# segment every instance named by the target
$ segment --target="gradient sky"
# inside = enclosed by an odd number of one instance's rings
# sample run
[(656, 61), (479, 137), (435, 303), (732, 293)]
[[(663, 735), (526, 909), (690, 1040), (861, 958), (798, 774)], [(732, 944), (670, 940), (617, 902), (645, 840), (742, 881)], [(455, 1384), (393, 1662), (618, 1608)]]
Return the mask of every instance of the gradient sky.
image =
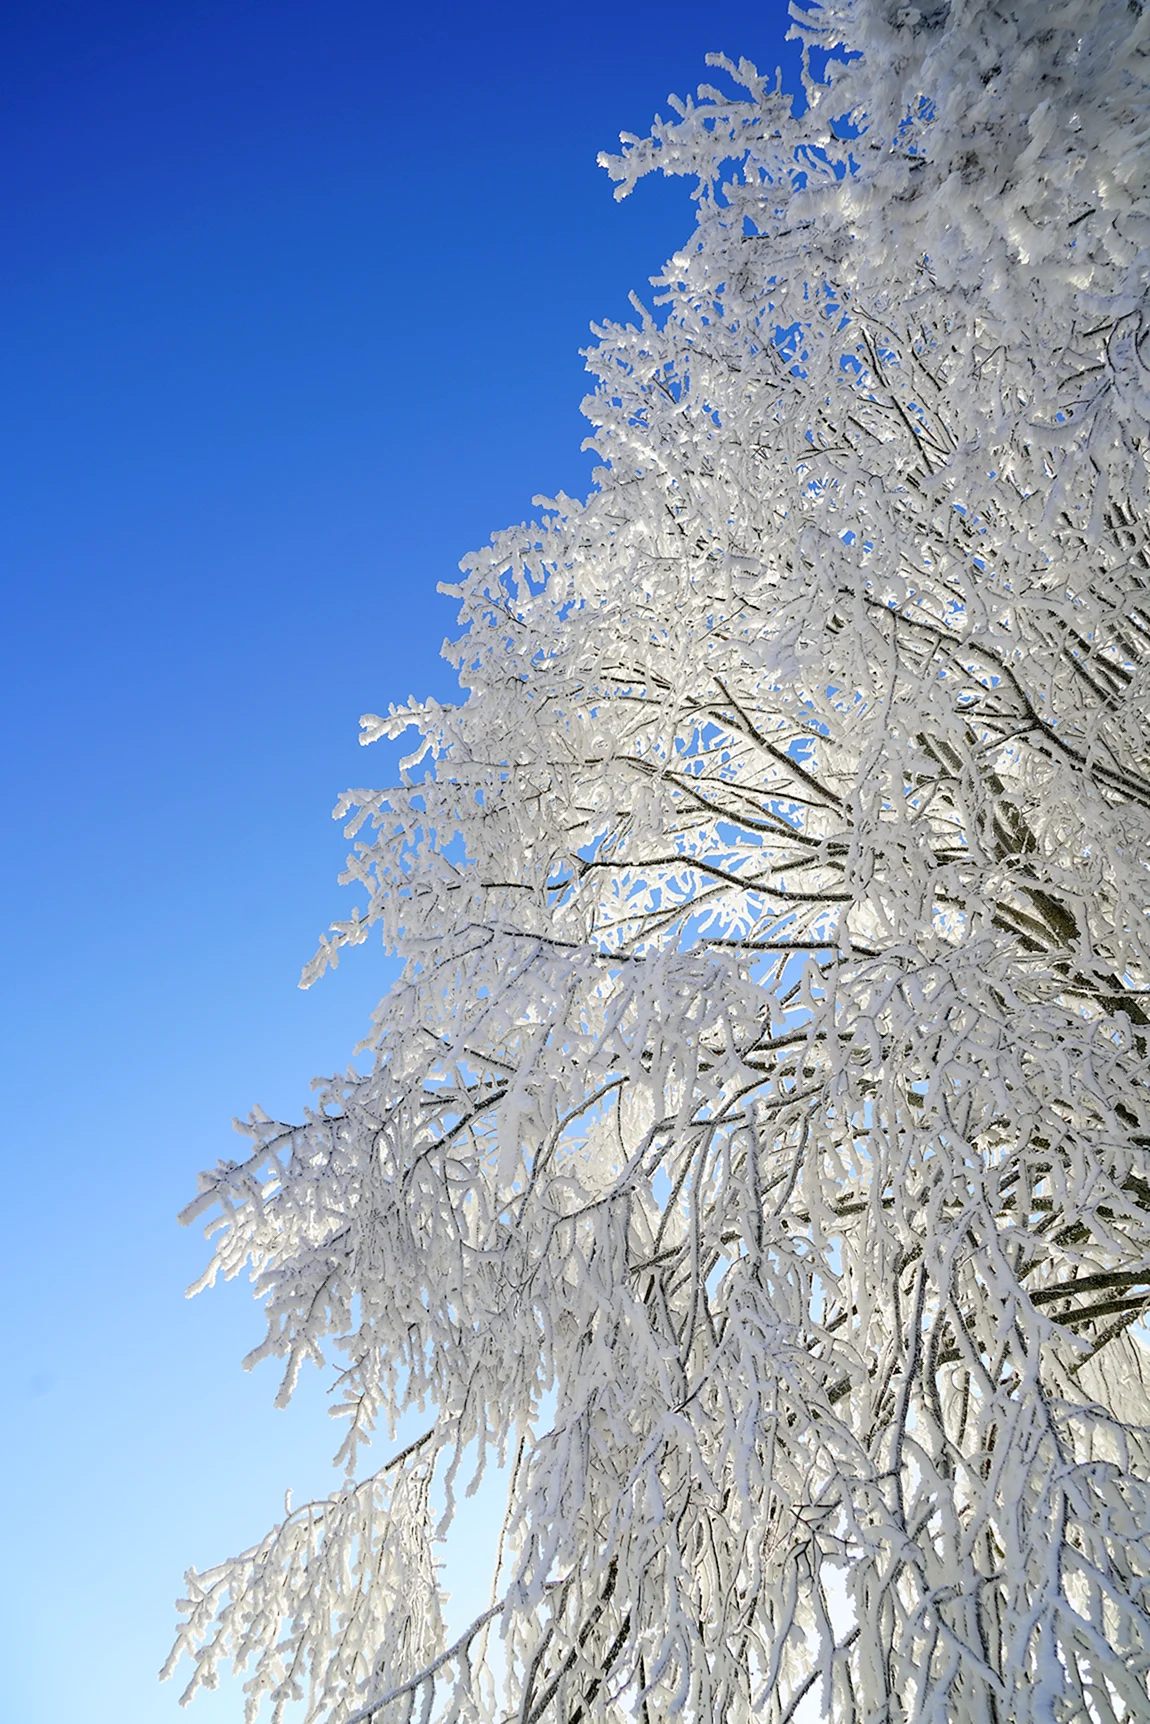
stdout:
[[(219, 1724), (242, 1717), (235, 1688), (177, 1712), (178, 1684), (156, 1685), (184, 1568), (235, 1553), (274, 1522), (290, 1484), (297, 1503), (334, 1487), (321, 1383), (309, 1381), (288, 1413), (274, 1412), (272, 1367), (245, 1376), (238, 1361), (261, 1331), (246, 1283), (184, 1301), (205, 1257), (202, 1238), (175, 1225), (199, 1167), (241, 1151), (228, 1122), (254, 1104), (294, 1117), (313, 1074), (343, 1067), (389, 974), (379, 950), (360, 950), (306, 995), (295, 984), (322, 928), (352, 902), (335, 881), (345, 847), (329, 811), (342, 787), (388, 777), (388, 755), (357, 749), (357, 715), (415, 695), (453, 692), (438, 650), (454, 612), (434, 589), (489, 532), (530, 514), (533, 493), (586, 492), (581, 358), (591, 319), (629, 316), (627, 299), (690, 234), (692, 210), (685, 182), (647, 182), (619, 205), (594, 156), (703, 78), (708, 49), (795, 68), (783, 2), (397, 6), (381, 0), (8, 1), (0, 31), (2, 377), (5, 793), (7, 1164), (5, 1252), (9, 1413), (1, 1422), (6, 1559), (0, 1570), (2, 1724)], [(459, 1609), (469, 1601), (466, 1524), (451, 1555)]]

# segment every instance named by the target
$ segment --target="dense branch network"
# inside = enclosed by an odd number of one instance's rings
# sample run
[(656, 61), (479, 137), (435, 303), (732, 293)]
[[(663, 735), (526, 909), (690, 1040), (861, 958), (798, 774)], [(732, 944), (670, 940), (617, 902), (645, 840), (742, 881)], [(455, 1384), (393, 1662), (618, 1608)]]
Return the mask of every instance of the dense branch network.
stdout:
[[(459, 705), (415, 704), (364, 721), (364, 741), (418, 730), (398, 786), (341, 802), (368, 908), (333, 928), (313, 972), (377, 927), (406, 970), (376, 1015), (374, 1070), (332, 1082), (300, 1126), (251, 1118), (252, 1155), (207, 1174), (189, 1216), (211, 1212), (220, 1235), (208, 1277), (253, 1269), (288, 1396), (304, 1363), (340, 1356), (348, 1483), (284, 1520), (258, 1548), (190, 1581), (181, 1650), (197, 1658), (193, 1689), (235, 1657), (279, 1720), (292, 1698), (330, 1722), (617, 1720), (1139, 1720), (1150, 1704), (1150, 1359), (1136, 1331), (1150, 1307), (1150, 850), (1150, 647), (1147, 21), (1139, 5), (944, 6), (927, 15), (835, 0), (795, 23), (808, 47), (855, 51), (809, 80), (803, 117), (744, 62), (608, 163), (622, 190), (655, 167), (698, 180), (699, 224), (634, 325), (598, 330), (588, 411), (602, 465), (585, 504), (563, 498), (468, 561), (460, 586)], [(490, 1458), (506, 1469), (507, 1508), (487, 1612), (448, 1646), (434, 1567), (458, 1486)], [(433, 1409), (426, 1434), (364, 1479), (359, 1446), (412, 1405)]]

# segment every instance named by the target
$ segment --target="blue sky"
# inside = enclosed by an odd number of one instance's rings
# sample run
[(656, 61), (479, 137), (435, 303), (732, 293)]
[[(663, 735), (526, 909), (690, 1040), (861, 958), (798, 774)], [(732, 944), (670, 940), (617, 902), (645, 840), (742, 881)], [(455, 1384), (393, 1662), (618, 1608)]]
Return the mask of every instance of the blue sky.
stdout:
[[(390, 5), (384, 0), (167, 0), (167, 5), (9, 0), (0, 34), (3, 504), (0, 531), (7, 647), (4, 679), (7, 1131), (5, 1284), (10, 1415), (0, 1423), (6, 1493), (1, 1718), (8, 1724), (165, 1724), (177, 1717), (177, 1685), (156, 1686), (184, 1566), (229, 1555), (267, 1529), (291, 1485), (297, 1502), (331, 1488), (333, 1435), (316, 1381), (287, 1414), (273, 1411), (270, 1368), (245, 1376), (238, 1361), (261, 1327), (245, 1284), (184, 1301), (205, 1247), (174, 1223), (201, 1166), (238, 1150), (228, 1121), (254, 1104), (295, 1115), (313, 1074), (343, 1066), (389, 973), (381, 952), (363, 949), (306, 995), (295, 984), (322, 928), (350, 902), (335, 882), (344, 847), (329, 810), (342, 787), (387, 776), (387, 756), (357, 748), (357, 715), (412, 694), (452, 695), (438, 650), (454, 611), (434, 590), (491, 531), (530, 514), (532, 494), (586, 491), (581, 348), (593, 318), (628, 316), (627, 298), (691, 232), (685, 183), (646, 182), (618, 205), (594, 155), (705, 77), (707, 49), (793, 66), (783, 4)], [(191, 1723), (240, 1718), (235, 1690), (196, 1701)], [(452, 1556), (461, 1593), (468, 1584), (466, 1529)]]

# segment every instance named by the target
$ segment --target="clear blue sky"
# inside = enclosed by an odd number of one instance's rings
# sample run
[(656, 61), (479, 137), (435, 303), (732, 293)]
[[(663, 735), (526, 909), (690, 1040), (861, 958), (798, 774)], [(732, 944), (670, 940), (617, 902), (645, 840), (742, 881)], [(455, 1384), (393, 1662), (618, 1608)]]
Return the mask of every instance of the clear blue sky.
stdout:
[[(794, 66), (781, 2), (398, 6), (369, 0), (9, 0), (0, 32), (3, 503), (0, 524), (5, 623), (5, 962), (7, 1394), (0, 1718), (4, 1724), (172, 1724), (179, 1688), (156, 1686), (184, 1566), (230, 1555), (275, 1520), (288, 1484), (299, 1500), (330, 1489), (333, 1436), (315, 1383), (288, 1414), (273, 1412), (270, 1367), (246, 1377), (237, 1363), (261, 1326), (246, 1285), (184, 1301), (205, 1247), (174, 1222), (200, 1167), (239, 1149), (228, 1121), (254, 1104), (295, 1115), (313, 1074), (343, 1066), (388, 975), (380, 952), (359, 951), (308, 995), (295, 983), (320, 931), (350, 900), (335, 883), (344, 845), (328, 815), (339, 789), (386, 776), (387, 756), (357, 749), (357, 715), (408, 695), (452, 693), (437, 651), (454, 613), (434, 589), (490, 531), (530, 514), (533, 493), (587, 490), (580, 349), (592, 318), (628, 316), (627, 298), (691, 232), (692, 210), (684, 182), (648, 182), (617, 206), (594, 155), (705, 77), (707, 49)], [(191, 1724), (240, 1719), (235, 1691), (195, 1702)]]

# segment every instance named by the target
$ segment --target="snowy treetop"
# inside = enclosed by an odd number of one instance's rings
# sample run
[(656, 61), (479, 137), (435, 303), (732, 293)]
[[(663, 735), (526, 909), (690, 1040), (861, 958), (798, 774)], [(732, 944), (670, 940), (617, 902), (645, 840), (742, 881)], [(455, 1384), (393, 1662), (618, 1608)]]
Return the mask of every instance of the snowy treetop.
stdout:
[[(466, 560), (459, 584), (458, 704), (413, 701), (362, 721), (364, 742), (416, 733), (398, 785), (341, 799), (365, 906), (332, 928), (307, 979), (377, 928), (405, 971), (375, 1017), (373, 1071), (330, 1081), (302, 1125), (251, 1117), (249, 1157), (206, 1174), (190, 1214), (215, 1218), (214, 1274), (252, 1269), (288, 1395), (304, 1362), (338, 1359), (349, 1482), (234, 1561), (191, 1579), (185, 1632), (200, 1683), (238, 1654), (278, 1720), (295, 1694), (317, 1721), (790, 1719), (1006, 1721), (1146, 1718), (1150, 1658), (1150, 1360), (1132, 1328), (1150, 1307), (1150, 894), (1149, 15), (1111, 0), (906, 7), (833, 1), (792, 15), (808, 56), (805, 112), (742, 60), (604, 162), (622, 195), (653, 169), (695, 181), (697, 226), (627, 325), (596, 328), (587, 411), (599, 466), (585, 502), (561, 496)], [(511, 1469), (490, 1612), (447, 1647), (436, 1580), (432, 1480), (463, 1490), (479, 1456)], [(374, 1472), (360, 1446), (412, 1405), (427, 1409), (427, 1436)]]

